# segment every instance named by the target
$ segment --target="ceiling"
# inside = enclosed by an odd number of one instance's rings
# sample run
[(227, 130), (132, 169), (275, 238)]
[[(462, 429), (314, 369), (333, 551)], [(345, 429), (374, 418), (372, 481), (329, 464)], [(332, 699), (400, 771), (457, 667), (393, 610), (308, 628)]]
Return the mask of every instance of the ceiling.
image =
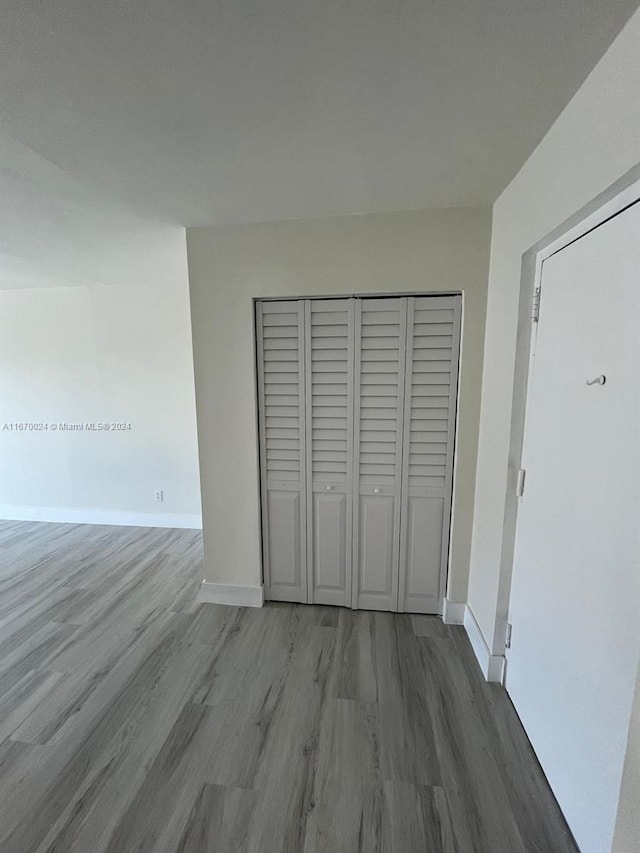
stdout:
[(184, 274), (184, 226), (491, 203), (522, 164), (636, 8), (636, 0), (265, 0), (0, 0), (0, 271), (3, 287), (171, 282)]

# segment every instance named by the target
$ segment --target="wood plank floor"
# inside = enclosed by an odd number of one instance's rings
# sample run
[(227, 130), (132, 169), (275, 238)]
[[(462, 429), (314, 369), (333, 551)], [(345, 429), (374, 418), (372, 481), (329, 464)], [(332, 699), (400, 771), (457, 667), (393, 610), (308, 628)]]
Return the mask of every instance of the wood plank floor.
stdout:
[(0, 522), (0, 850), (4, 853), (69, 853), (149, 851), (203, 853), (571, 853), (577, 851), (504, 690), (482, 681), (463, 629), (444, 625), (436, 618), (273, 603), (257, 610), (196, 604), (202, 565), (200, 534), (192, 531)]

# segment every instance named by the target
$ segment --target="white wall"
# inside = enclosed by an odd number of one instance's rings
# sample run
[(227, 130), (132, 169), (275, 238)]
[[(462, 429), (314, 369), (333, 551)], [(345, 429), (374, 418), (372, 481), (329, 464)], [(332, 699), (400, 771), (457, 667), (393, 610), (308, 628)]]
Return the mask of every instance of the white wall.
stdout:
[(496, 654), (504, 653), (504, 643), (494, 636), (494, 627), (506, 618), (511, 565), (502, 565), (503, 525), (508, 481), (513, 486), (517, 460), (513, 460), (509, 471), (509, 447), (522, 254), (634, 166), (640, 157), (640, 12), (633, 17), (513, 181), (500, 196), (494, 208), (482, 390), (482, 401), (469, 596), (469, 604), (489, 647)]
[[(186, 277), (181, 283), (156, 287), (136, 285), (55, 287), (0, 291), (0, 517), (50, 520), (188, 526), (200, 525), (200, 505), (188, 291)], [(131, 430), (119, 432), (11, 431), (2, 428), (6, 422), (84, 422), (131, 422)], [(164, 503), (155, 502), (154, 490), (164, 490)]]
[[(638, 164), (640, 148), (640, 12), (635, 14), (510, 185), (503, 192), (494, 207), (483, 376), (476, 495), (469, 587), (469, 604), (490, 650), (498, 656), (504, 653), (502, 628), (507, 618), (511, 571), (507, 545), (503, 554), (504, 517), (507, 506), (507, 488), (514, 488), (518, 459), (509, 460), (513, 386), (522, 256), (527, 250)], [(637, 849), (638, 829), (637, 788), (640, 775), (640, 730), (637, 705), (631, 722), (614, 845), (615, 853), (630, 853)]]
[(612, 853), (637, 853), (640, 836), (640, 682), (640, 664), (639, 664), (634, 698), (629, 729), (629, 735), (619, 801)]
[(255, 586), (261, 583), (253, 316), (253, 297), (367, 294), (401, 292), (460, 291), (464, 293), (463, 336), (460, 387), (460, 425), (457, 448), (449, 598), (464, 602), (466, 598), (474, 487), (490, 226), (489, 209), (456, 209), (290, 221), (226, 227), (187, 229), (197, 402), (205, 550), (205, 577), (209, 583)]

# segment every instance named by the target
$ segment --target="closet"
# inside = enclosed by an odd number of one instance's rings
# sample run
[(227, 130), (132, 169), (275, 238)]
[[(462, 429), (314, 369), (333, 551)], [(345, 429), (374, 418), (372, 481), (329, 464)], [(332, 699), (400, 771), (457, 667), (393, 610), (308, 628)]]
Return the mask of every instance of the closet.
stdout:
[(448, 554), (460, 325), (460, 296), (277, 300), (256, 301), (256, 329), (263, 558), (267, 599), (339, 605), (362, 609), (432, 613), (441, 611)]

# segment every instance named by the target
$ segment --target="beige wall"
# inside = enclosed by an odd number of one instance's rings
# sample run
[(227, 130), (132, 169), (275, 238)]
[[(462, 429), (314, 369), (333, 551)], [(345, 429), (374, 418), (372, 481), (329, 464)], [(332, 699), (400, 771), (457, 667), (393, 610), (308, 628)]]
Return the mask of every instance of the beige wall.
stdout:
[(255, 383), (252, 298), (259, 297), (367, 294), (402, 292), (463, 291), (464, 304), (459, 423), (455, 483), (449, 599), (466, 601), (473, 506), (491, 215), (489, 209), (442, 209), (427, 211), (277, 222), (251, 225), (191, 229), (187, 231), (205, 545), (205, 575), (208, 582), (252, 586), (261, 583)]
[[(146, 285), (53, 287), (0, 291), (0, 517), (96, 523), (128, 523), (176, 526), (200, 525), (200, 504), (188, 290), (185, 271), (182, 281), (156, 287)], [(1, 429), (5, 422), (68, 422), (130, 422), (131, 430), (102, 432), (72, 431), (13, 431)], [(164, 490), (164, 502), (155, 502), (154, 491)]]
[(495, 627), (505, 624), (512, 562), (502, 560), (503, 528), (508, 481), (513, 486), (518, 459), (513, 461), (509, 472), (509, 446), (522, 254), (633, 167), (640, 157), (640, 12), (633, 17), (512, 182), (501, 195), (494, 207), (482, 390), (482, 399), (469, 598), (469, 604), (490, 649), (496, 654), (504, 654), (503, 636), (495, 636)]

